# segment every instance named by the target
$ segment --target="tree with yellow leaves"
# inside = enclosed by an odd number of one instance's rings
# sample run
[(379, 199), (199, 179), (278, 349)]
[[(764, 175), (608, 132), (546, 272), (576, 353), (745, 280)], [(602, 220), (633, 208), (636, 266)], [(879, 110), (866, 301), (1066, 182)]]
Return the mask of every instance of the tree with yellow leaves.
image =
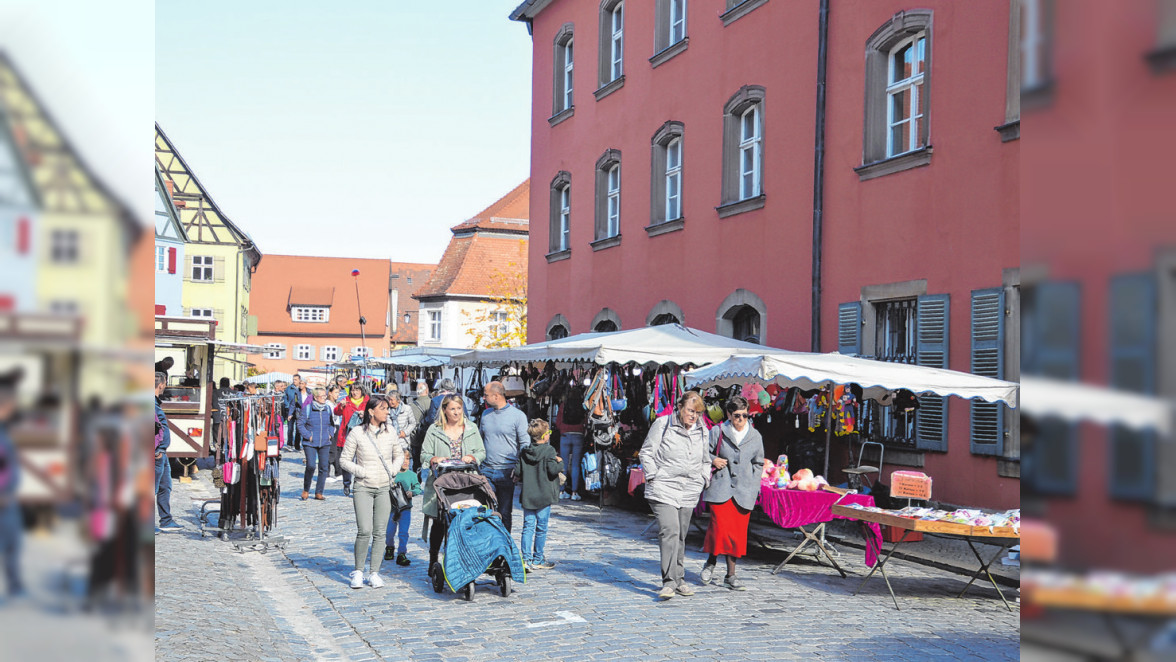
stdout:
[(517, 258), (507, 262), (505, 267), (492, 272), (489, 296), (481, 302), (486, 305), (476, 312), (462, 311), (466, 321), (466, 334), (473, 338), (473, 348), (496, 348), (520, 346), (526, 343), (527, 333), (527, 297), (526, 240), (519, 240), (519, 254)]

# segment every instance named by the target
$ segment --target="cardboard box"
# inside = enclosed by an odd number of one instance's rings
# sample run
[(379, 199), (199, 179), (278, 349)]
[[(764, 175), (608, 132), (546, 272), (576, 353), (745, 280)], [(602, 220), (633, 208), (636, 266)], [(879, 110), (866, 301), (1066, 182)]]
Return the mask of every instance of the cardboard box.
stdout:
[[(881, 525), (883, 541), (890, 543), (898, 542), (902, 537), (905, 529), (894, 527), (887, 525)], [(903, 543), (923, 540), (923, 533), (918, 531), (909, 531)]]

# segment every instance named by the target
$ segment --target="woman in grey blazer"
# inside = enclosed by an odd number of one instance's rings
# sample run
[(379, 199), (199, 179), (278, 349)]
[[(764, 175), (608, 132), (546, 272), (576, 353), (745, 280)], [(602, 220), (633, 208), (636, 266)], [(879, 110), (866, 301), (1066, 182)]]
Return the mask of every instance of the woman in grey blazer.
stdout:
[(725, 555), (727, 570), (723, 585), (730, 589), (742, 591), (747, 588), (735, 578), (736, 559), (745, 555), (749, 517), (757, 499), (764, 462), (763, 437), (750, 425), (748, 400), (734, 395), (725, 405), (728, 420), (711, 429), (708, 449), (712, 470), (711, 483), (702, 497), (710, 506), (712, 516), (703, 547), (710, 554), (701, 573), (702, 582), (707, 585), (712, 579), (718, 556)]

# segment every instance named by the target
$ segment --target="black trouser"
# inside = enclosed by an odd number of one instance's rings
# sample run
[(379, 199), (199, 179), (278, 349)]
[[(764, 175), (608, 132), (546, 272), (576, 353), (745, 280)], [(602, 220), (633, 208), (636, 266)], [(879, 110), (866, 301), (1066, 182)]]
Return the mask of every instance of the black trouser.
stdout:
[(336, 445), (332, 445), (330, 452), (330, 463), (334, 470), (334, 476), (343, 476), (344, 487), (350, 487), (352, 480), (352, 473), (342, 469), (339, 460), (341, 454), (342, 448)]
[(429, 535), (430, 551), (430, 566), (438, 561), (439, 553), (443, 543), (447, 530), (447, 524), (445, 514), (441, 512), (441, 516), (433, 519), (433, 524)]
[(297, 428), (297, 416), (293, 415), (287, 424), (287, 445), (291, 446), (296, 450), (301, 450), (301, 436)]

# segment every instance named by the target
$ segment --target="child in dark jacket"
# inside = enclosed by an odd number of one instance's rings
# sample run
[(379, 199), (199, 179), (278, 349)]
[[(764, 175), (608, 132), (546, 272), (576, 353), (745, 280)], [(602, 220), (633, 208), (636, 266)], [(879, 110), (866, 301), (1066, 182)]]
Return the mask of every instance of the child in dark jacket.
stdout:
[[(386, 529), (386, 548), (384, 560), (392, 561), (395, 550), (400, 550), (395, 556), (396, 564), (400, 566), (409, 566), (411, 562), (407, 556), (407, 546), (412, 510), (411, 506), (400, 513), (392, 512)], [(410, 470), (410, 458), (406, 455), (405, 462), (400, 473), (395, 476), (395, 482), (400, 483), (410, 495), (415, 496), (422, 494), (423, 489), (416, 473)], [(394, 545), (394, 537), (398, 545)]]
[(520, 451), (515, 473), (522, 485), (520, 500), (524, 513), (524, 521), (522, 533), (522, 556), (528, 570), (549, 569), (555, 565), (546, 559), (544, 551), (551, 505), (559, 500), (560, 482), (559, 477), (563, 469), (563, 462), (549, 442), (551, 431), (548, 422), (535, 418), (529, 424), (528, 433), (532, 440), (531, 444)]

